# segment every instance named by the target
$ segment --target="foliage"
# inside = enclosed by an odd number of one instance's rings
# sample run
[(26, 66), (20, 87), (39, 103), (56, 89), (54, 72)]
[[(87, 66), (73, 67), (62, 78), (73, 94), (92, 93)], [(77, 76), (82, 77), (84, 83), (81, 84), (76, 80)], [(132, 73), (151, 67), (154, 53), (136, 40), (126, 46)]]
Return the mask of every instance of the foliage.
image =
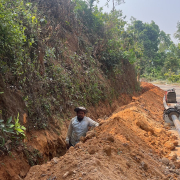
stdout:
[(0, 128), (2, 136), (0, 136), (1, 140), (1, 146), (4, 146), (5, 142), (4, 136), (5, 138), (7, 135), (8, 134), (14, 134), (14, 127), (13, 129), (14, 125), (10, 122), (12, 121), (12, 117), (11, 117), (6, 121), (8, 122), (4, 123), (4, 120), (0, 120)]
[(30, 166), (38, 165), (38, 164), (42, 163), (43, 159), (43, 157), (41, 153), (36, 149), (33, 149), (29, 150), (26, 146), (23, 150), (24, 154), (27, 159)]
[[(51, 1), (29, 0), (30, 3), (25, 0), (17, 0), (16, 2), (6, 3), (11, 1), (2, 0), (1, 5), (4, 14), (3, 20), (7, 26), (6, 30), (0, 29), (1, 34), (8, 34), (0, 38), (9, 38), (2, 46), (2, 51), (0, 55), (2, 57), (1, 66), (1, 70), (4, 74), (4, 79), (7, 84), (15, 88), (14, 91), (21, 91), (25, 103), (28, 110), (28, 116), (29, 120), (28, 129), (33, 128), (47, 128), (49, 120), (54, 118), (51, 117), (58, 114), (62, 119), (67, 112), (75, 106), (79, 105), (88, 106), (96, 105), (101, 101), (106, 100), (110, 101), (121, 93), (127, 91), (132, 92), (136, 82), (134, 75), (131, 82), (121, 88), (120, 79), (125, 79), (126, 71), (131, 70), (131, 74), (134, 74), (134, 70), (131, 64), (142, 56), (142, 44), (137, 41), (137, 36), (135, 36), (131, 30), (126, 30), (126, 22), (121, 11), (115, 11), (108, 14), (103, 12), (101, 8), (94, 6), (94, 0), (85, 1), (81, 0), (68, 1), (58, 0)], [(19, 123), (19, 116), (15, 119), (16, 136), (23, 135), (24, 128)], [(1, 22), (0, 26), (5, 26)], [(14, 36), (18, 39), (13, 40)]]
[(24, 126), (20, 125), (19, 120), (19, 114), (18, 112), (17, 118), (14, 118), (15, 124), (14, 125), (14, 129), (17, 135), (19, 135), (19, 134), (25, 137), (25, 133), (24, 132), (26, 129)]
[(0, 137), (1, 147), (3, 147), (4, 146), (6, 141), (9, 139), (16, 139), (16, 140), (23, 136), (24, 137), (25, 137), (24, 130), (26, 130), (26, 128), (25, 127), (20, 125), (19, 120), (19, 112), (17, 118), (14, 118), (15, 122), (13, 125), (12, 119), (12, 115), (5, 123), (4, 120), (0, 120), (0, 131), (1, 129)]
[(97, 33), (97, 35), (101, 36), (103, 33), (103, 16), (102, 9), (99, 10), (98, 7), (93, 5), (95, 1), (96, 0), (89, 0), (86, 2), (87, 1), (78, 0), (74, 0), (74, 1), (76, 4), (74, 11), (77, 15), (78, 19), (80, 19), (80, 20), (87, 29), (87, 33), (93, 33), (93, 32)]
[(180, 72), (179, 74), (175, 74), (173, 71), (172, 73), (170, 69), (168, 72), (164, 74), (164, 75), (169, 82), (174, 82), (172, 83), (179, 82), (180, 82)]
[(153, 21), (149, 24), (135, 19), (136, 18), (132, 18), (132, 22), (128, 28), (128, 30), (131, 30), (137, 38), (137, 40), (141, 45), (143, 52), (143, 53), (140, 57), (136, 58), (136, 62), (135, 62), (138, 73), (139, 74), (143, 77), (145, 77), (151, 79), (164, 79), (167, 77), (163, 74), (165, 74), (170, 70), (176, 74), (177, 74), (179, 67), (179, 62), (180, 56), (178, 48), (172, 41), (169, 34), (167, 34), (163, 31), (160, 31), (159, 27)]
[(126, 27), (127, 23), (125, 20), (125, 17), (123, 16), (121, 11), (113, 11), (112, 13), (108, 14), (106, 14), (105, 19), (104, 17), (106, 24), (105, 23), (106, 35), (106, 44), (104, 44), (104, 48), (100, 55), (101, 62), (102, 62), (107, 65), (107, 69), (111, 69), (120, 65), (122, 61), (120, 60), (125, 59), (128, 61), (133, 64), (141, 55), (142, 53), (142, 48), (141, 44), (137, 41), (136, 42), (136, 38), (131, 30), (125, 30), (125, 25)]
[(7, 70), (7, 65), (11, 66), (10, 65), (11, 63), (15, 63), (17, 65), (23, 61), (25, 54), (24, 45), (27, 44), (29, 45), (27, 46), (31, 46), (34, 41), (33, 36), (27, 37), (26, 32), (31, 32), (37, 22), (36, 18), (32, 11), (31, 10), (32, 4), (30, 3), (24, 3), (23, 0), (9, 1), (11, 0), (1, 0), (0, 3), (0, 9), (1, 13), (0, 16), (1, 20), (0, 27), (0, 56), (2, 60), (0, 65), (5, 68), (2, 70)]
[(179, 40), (180, 42), (180, 20), (177, 24), (177, 30), (175, 34), (175, 38)]

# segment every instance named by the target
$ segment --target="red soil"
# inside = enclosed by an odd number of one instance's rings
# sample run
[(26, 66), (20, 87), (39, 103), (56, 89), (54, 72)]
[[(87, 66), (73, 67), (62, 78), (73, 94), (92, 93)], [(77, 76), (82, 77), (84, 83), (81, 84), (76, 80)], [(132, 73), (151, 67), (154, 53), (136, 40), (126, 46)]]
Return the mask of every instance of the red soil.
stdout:
[(149, 83), (142, 83), (143, 93), (140, 97), (133, 97), (131, 103), (125, 106), (118, 108), (115, 113), (107, 119), (99, 119), (101, 125), (88, 133), (86, 138), (84, 139), (74, 147), (70, 148), (65, 155), (59, 158), (54, 158), (49, 162), (45, 164), (32, 167), (24, 180), (43, 180), (52, 179), (91, 180), (124, 180), (128, 180), (179, 179), (180, 172), (176, 158), (172, 161), (166, 158), (175, 146), (177, 137), (173, 136), (168, 130), (164, 128), (164, 122), (162, 118), (163, 108), (162, 99), (165, 92)]

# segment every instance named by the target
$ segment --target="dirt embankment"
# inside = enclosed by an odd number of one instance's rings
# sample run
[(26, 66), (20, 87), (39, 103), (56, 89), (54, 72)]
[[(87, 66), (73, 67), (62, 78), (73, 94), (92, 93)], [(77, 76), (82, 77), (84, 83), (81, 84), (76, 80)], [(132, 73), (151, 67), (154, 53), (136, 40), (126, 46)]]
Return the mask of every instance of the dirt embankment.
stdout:
[(110, 180), (120, 180), (129, 179), (134, 180), (173, 179), (179, 179), (180, 175), (179, 164), (176, 159), (177, 156), (169, 157), (169, 153), (174, 149), (177, 144), (176, 140), (177, 138), (169, 133), (163, 126), (164, 122), (162, 118), (163, 109), (162, 100), (164, 92), (158, 88), (148, 83), (144, 83), (142, 84), (144, 92), (140, 97), (134, 97), (131, 103), (125, 106), (119, 107), (113, 115), (106, 119), (101, 119), (101, 125), (88, 133), (85, 139), (84, 139), (74, 147), (71, 147), (65, 155), (59, 158), (54, 158), (49, 162), (45, 164), (32, 167), (24, 180), (37, 180), (56, 179), (60, 180), (63, 179), (82, 180), (80, 179), (89, 180)]

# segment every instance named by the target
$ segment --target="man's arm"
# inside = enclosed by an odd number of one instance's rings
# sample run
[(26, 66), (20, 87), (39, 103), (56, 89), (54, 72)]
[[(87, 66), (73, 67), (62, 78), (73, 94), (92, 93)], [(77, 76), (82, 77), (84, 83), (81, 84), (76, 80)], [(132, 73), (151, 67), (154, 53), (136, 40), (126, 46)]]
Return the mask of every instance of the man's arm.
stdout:
[(99, 123), (98, 123), (94, 121), (90, 118), (88, 117), (89, 126), (91, 127), (95, 127), (99, 126)]
[(66, 144), (69, 145), (69, 141), (71, 137), (72, 133), (72, 120), (71, 120), (69, 125), (67, 134), (66, 139)]

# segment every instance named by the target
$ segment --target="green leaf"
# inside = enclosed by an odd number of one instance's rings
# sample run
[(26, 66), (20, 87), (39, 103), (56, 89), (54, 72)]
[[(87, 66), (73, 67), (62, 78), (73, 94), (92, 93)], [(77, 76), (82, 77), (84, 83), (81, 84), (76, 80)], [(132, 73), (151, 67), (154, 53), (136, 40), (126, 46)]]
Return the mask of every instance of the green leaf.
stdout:
[(0, 135), (0, 139), (2, 139), (2, 144), (0, 144), (1, 147), (4, 146), (5, 142), (5, 139), (1, 136)]
[(14, 126), (14, 124), (7, 124), (6, 126), (10, 128), (13, 128)]
[(8, 120), (6, 124), (9, 124), (12, 120), (12, 115)]
[(6, 126), (4, 124), (0, 124), (0, 127), (4, 128)]
[(0, 94), (3, 94), (5, 92), (0, 92)]
[(13, 129), (8, 128), (4, 128), (6, 129), (3, 129), (3, 131), (9, 133), (13, 133)]
[(21, 129), (25, 130), (27, 129), (23, 126), (21, 126)]
[(0, 123), (4, 122), (4, 120), (0, 120)]
[(20, 133), (20, 132), (24, 132), (22, 129), (18, 128), (15, 129), (15, 130)]

